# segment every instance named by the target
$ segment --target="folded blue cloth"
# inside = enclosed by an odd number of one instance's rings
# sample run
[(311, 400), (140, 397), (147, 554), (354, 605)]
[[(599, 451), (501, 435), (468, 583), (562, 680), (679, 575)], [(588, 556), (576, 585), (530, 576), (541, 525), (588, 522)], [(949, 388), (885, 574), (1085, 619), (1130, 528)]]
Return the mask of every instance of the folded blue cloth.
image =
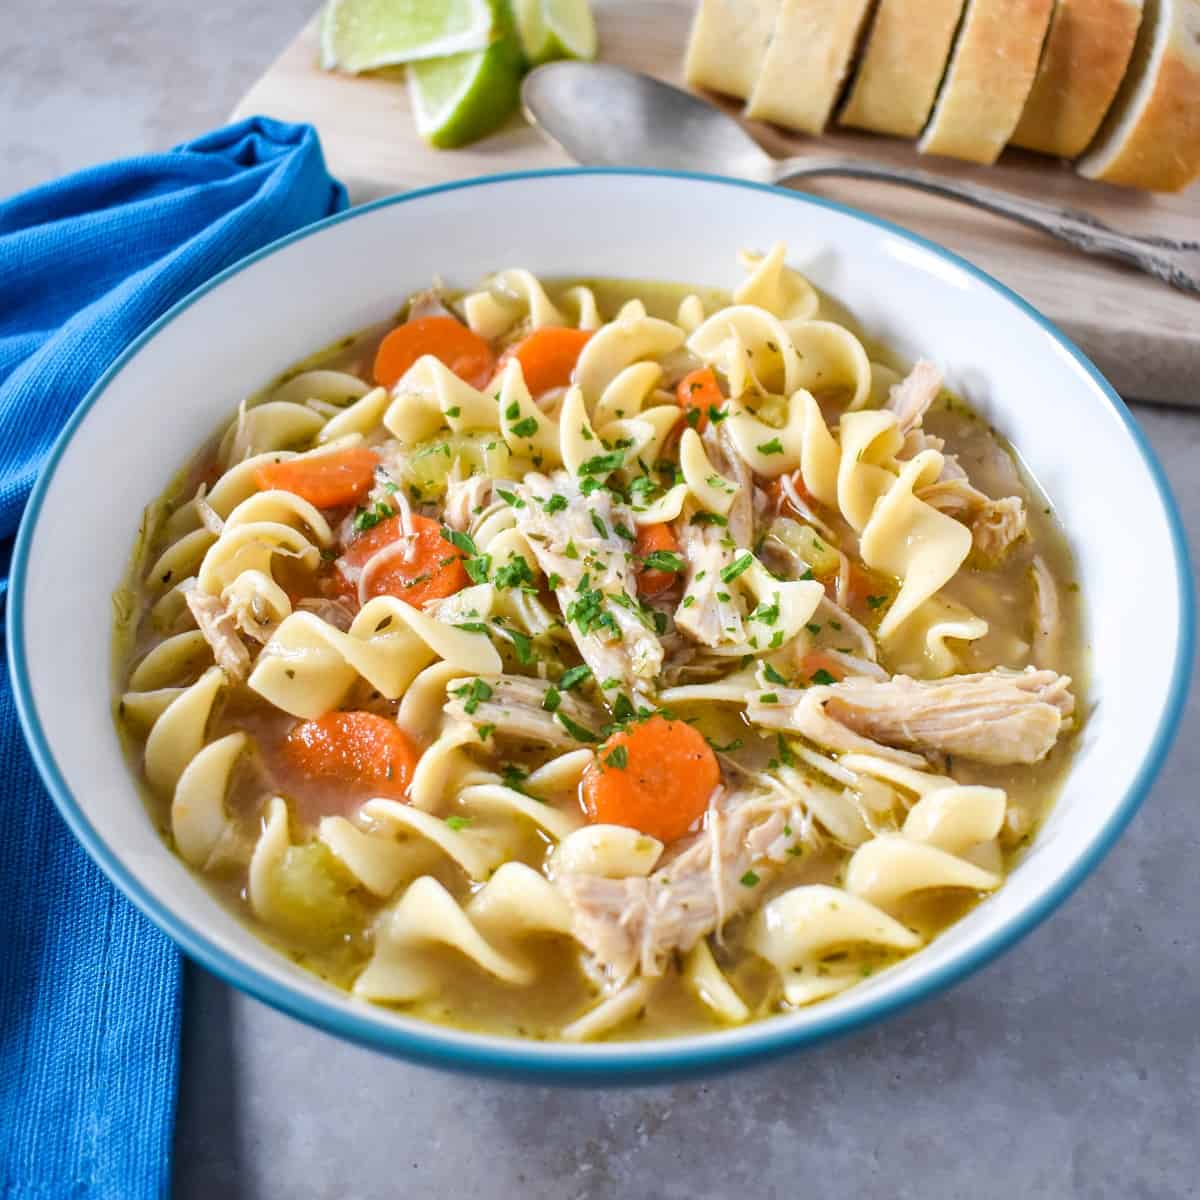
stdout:
[[(0, 1200), (137, 1200), (167, 1194), (176, 1093), (181, 973), (173, 946), (113, 889), (73, 841), (36, 776), (20, 735), (6, 669), (0, 679), (0, 1069)], [(24, 504), (48, 449), (76, 405), (129, 342), (185, 294), (253, 250), (345, 207), (346, 191), (328, 174), (314, 130), (257, 118), (220, 130), (172, 151), (91, 169), (0, 203), (0, 587), (5, 587), (12, 541)]]

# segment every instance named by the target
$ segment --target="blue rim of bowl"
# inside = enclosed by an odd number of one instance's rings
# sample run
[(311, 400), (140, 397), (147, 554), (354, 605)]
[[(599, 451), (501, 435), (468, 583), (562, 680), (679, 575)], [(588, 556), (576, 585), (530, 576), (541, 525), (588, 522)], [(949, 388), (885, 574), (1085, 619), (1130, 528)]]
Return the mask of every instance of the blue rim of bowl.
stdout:
[[(903, 227), (837, 202), (774, 186), (703, 173), (629, 168), (563, 168), (495, 174), (418, 189), (349, 209), (283, 237), (237, 262), (180, 300), (124, 350), (85, 397), (57, 439), (33, 489), (16, 538), (8, 601), (7, 645), (17, 711), (38, 772), (71, 831), (116, 887), (191, 957), (225, 981), (281, 1011), (348, 1040), (432, 1066), (539, 1082), (592, 1083), (607, 1081), (646, 1082), (721, 1071), (842, 1036), (901, 1011), (957, 983), (997, 957), (1049, 916), (1100, 863), (1140, 806), (1166, 758), (1183, 713), (1194, 650), (1195, 612), (1187, 545), (1179, 512), (1158, 459), (1120, 397), (1090, 360), (1055, 325), (1013, 291), (970, 262)], [(327, 1002), (293, 990), (232, 957), (151, 895), (96, 833), (75, 800), (54, 760), (31, 694), (24, 644), (24, 598), (28, 560), (41, 506), (65, 449), (77, 428), (116, 375), (145, 344), (196, 301), (251, 265), (291, 244), (378, 209), (452, 191), (561, 176), (650, 177), (688, 180), (763, 192), (832, 211), (890, 233), (947, 261), (1001, 296), (1035, 322), (1088, 376), (1128, 432), (1149, 470), (1170, 529), (1180, 613), (1179, 637), (1167, 703), (1139, 772), (1118, 807), (1084, 852), (1051, 888), (978, 945), (856, 1010), (798, 1026), (776, 1017), (739, 1030), (675, 1039), (576, 1046), (470, 1034), (410, 1018), (404, 1025), (385, 1023), (367, 1009), (358, 1013), (336, 992)]]

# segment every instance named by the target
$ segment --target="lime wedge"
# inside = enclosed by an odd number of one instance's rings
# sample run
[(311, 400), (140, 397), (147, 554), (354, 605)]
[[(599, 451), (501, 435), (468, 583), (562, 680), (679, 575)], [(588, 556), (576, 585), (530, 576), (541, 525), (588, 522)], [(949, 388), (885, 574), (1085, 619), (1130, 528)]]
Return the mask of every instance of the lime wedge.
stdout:
[(321, 66), (327, 70), (338, 69), (354, 74), (379, 68), (485, 49), (493, 36), (495, 19), (491, 0), (370, 0), (327, 0), (321, 27)]
[(435, 146), (447, 149), (461, 146), (484, 136), (502, 125), (518, 106), (520, 82), (525, 62), (515, 36), (505, 35), (492, 42), (486, 50), (461, 54), (411, 65), (407, 72), (410, 96), (418, 133)]
[(587, 0), (513, 0), (514, 14), (526, 57), (532, 65), (563, 58), (591, 60), (596, 56), (597, 38), (594, 19)]

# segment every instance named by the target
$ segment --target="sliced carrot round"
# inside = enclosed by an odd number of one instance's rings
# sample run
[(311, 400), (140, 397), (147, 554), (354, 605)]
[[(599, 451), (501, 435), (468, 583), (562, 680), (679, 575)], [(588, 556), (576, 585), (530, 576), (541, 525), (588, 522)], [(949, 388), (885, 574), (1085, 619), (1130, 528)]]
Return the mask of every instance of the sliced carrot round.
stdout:
[(473, 386), (482, 389), (492, 377), (496, 359), (488, 343), (451, 316), (427, 316), (406, 322), (390, 332), (382, 341), (376, 355), (373, 372), (376, 384), (391, 388), (420, 357), (429, 354), (437, 358), (455, 374)]
[(721, 779), (716, 757), (702, 735), (686, 723), (657, 715), (609, 738), (584, 773), (581, 788), (583, 804), (592, 823), (616, 824), (636, 829), (667, 843), (686, 835), (705, 812), (712, 794)]
[(714, 372), (709, 366), (692, 371), (679, 381), (676, 390), (677, 401), (684, 410), (687, 423), (701, 433), (707, 428), (710, 408), (719, 410), (726, 400), (721, 392)]
[(288, 732), (283, 747), (283, 758), (287, 768), (294, 771), (306, 781), (319, 781), (343, 784), (356, 793), (403, 799), (420, 754), (407, 736), (389, 719), (366, 711), (330, 712), (314, 720), (302, 721)]
[(445, 598), (467, 586), (469, 579), (463, 563), (464, 553), (443, 537), (441, 524), (430, 518), (414, 514), (412, 518), (413, 540), (406, 545), (400, 542), (404, 535), (401, 518), (397, 516), (384, 520), (354, 540), (338, 561), (342, 566), (360, 570), (380, 551), (395, 544), (397, 551), (372, 570), (366, 586), (367, 599), (383, 595), (396, 596), (417, 608), (430, 600)]
[(591, 331), (561, 327), (546, 326), (535, 330), (524, 339), (507, 350), (501, 357), (502, 363), (513, 357), (520, 363), (525, 383), (531, 395), (537, 396), (551, 389), (568, 386), (580, 353), (592, 335)]
[(284, 490), (299, 496), (318, 508), (335, 508), (359, 503), (368, 493), (373, 483), (375, 467), (379, 464), (378, 454), (365, 447), (359, 446), (341, 451), (258, 466), (255, 472), (255, 481), (260, 488)]
[[(679, 543), (668, 523), (656, 523), (639, 527), (634, 552), (636, 557), (644, 563), (648, 558), (653, 564), (655, 553), (679, 555)], [(678, 572), (643, 565), (637, 577), (639, 595), (650, 597), (657, 596), (669, 590), (681, 578)]]

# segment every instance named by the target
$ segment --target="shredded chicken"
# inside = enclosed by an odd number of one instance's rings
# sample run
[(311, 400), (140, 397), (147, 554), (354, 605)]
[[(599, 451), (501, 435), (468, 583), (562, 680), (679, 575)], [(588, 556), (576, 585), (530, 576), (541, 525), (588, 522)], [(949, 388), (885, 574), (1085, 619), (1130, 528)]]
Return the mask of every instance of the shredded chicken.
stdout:
[(727, 516), (727, 534), (741, 547), (751, 547), (754, 543), (753, 477), (747, 465), (738, 453), (724, 424), (710, 423), (702, 436), (708, 458), (721, 475), (737, 483), (737, 491)]
[[(788, 819), (773, 800), (742, 795), (711, 807), (705, 829), (687, 843), (667, 864), (646, 877), (615, 879), (577, 873), (560, 876), (556, 882), (573, 910), (575, 936), (606, 969), (613, 983), (625, 982), (636, 970), (649, 977), (661, 974), (674, 951), (685, 952), (734, 914), (756, 904), (771, 874), (770, 863), (786, 861), (789, 840), (781, 838)], [(751, 886), (743, 882), (752, 867), (759, 880)]]
[(463, 532), (468, 529), (474, 517), (490, 503), (492, 498), (493, 481), (484, 475), (473, 475), (463, 479), (450, 479), (447, 484), (444, 514), (444, 522), (448, 527)]
[(1050, 752), (1074, 707), (1070, 678), (1048, 670), (1011, 671), (1000, 668), (987, 672), (922, 682), (899, 674), (887, 682), (859, 679), (802, 690), (776, 690), (774, 703), (766, 702), (756, 693), (746, 709), (749, 720), (762, 727), (801, 734), (819, 745), (837, 751), (873, 753), (913, 767), (924, 765), (916, 751), (943, 753), (998, 765), (1038, 762)]
[[(631, 510), (602, 489), (585, 496), (567, 476), (532, 476), (513, 490), (523, 503), (514, 510), (519, 528), (524, 532), (545, 576), (556, 579), (555, 594), (568, 629), (582, 657), (598, 681), (619, 680), (623, 692), (643, 700), (660, 672), (664, 653), (651, 616), (638, 601), (632, 564), (632, 543), (622, 531), (631, 533), (636, 525)], [(554, 495), (562, 497), (566, 506), (551, 513), (546, 505)]]
[(437, 286), (413, 295), (410, 300), (406, 320), (412, 321), (431, 316), (453, 316), (442, 300), (441, 291)]
[(693, 525), (689, 520), (682, 527), (682, 550), (687, 566), (685, 590), (675, 616), (676, 626), (688, 636), (707, 647), (745, 643), (746, 604), (740, 591), (723, 581), (722, 572), (734, 561), (735, 549), (729, 546), (725, 528)]
[(300, 599), (296, 610), (309, 612), (343, 632), (348, 630), (354, 619), (354, 613), (342, 602), (322, 597)]
[(1002, 561), (1012, 547), (1027, 531), (1027, 515), (1023, 501), (1017, 495), (994, 500), (974, 487), (964, 477), (941, 479), (918, 492), (918, 497), (940, 511), (966, 524), (971, 530), (975, 559), (983, 565), (993, 565)]
[(553, 686), (546, 681), (514, 675), (503, 675), (452, 680), (447, 686), (448, 698), (443, 710), (448, 716), (479, 728), (490, 727), (496, 736), (513, 738), (561, 749), (578, 749), (584, 736), (596, 736), (606, 719), (600, 710), (569, 693), (553, 689), (557, 702), (548, 699)]
[(207, 486), (201, 482), (193, 502), (198, 516), (203, 526), (218, 537), (224, 529), (224, 521), (207, 501)]
[(233, 619), (221, 599), (203, 592), (192, 580), (190, 586), (185, 585), (182, 590), (188, 607), (206, 641), (212, 649), (216, 664), (234, 681), (241, 682), (249, 673), (251, 660), (249, 652), (239, 636)]
[(926, 360), (920, 360), (903, 380), (890, 389), (886, 408), (895, 414), (900, 431), (906, 434), (920, 426), (926, 413), (942, 388), (942, 373), (936, 365)]

